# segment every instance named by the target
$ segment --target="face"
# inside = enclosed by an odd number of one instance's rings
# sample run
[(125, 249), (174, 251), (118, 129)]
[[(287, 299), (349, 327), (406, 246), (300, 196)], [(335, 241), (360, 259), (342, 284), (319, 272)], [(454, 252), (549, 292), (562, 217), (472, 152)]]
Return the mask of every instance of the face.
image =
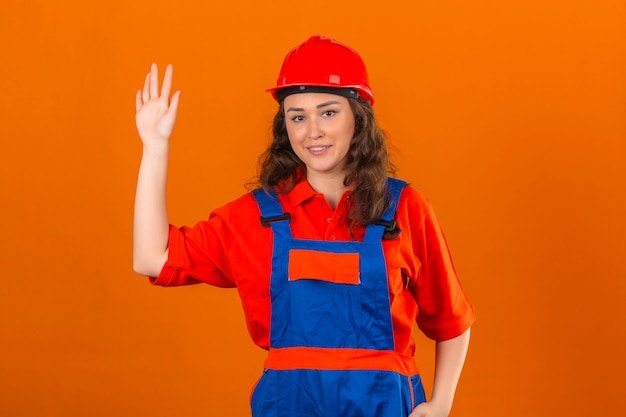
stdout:
[(307, 177), (344, 174), (345, 161), (354, 133), (354, 115), (347, 98), (333, 94), (317, 93), (301, 93), (287, 96), (284, 100), (285, 122), (290, 143), (296, 155), (303, 161), (307, 168)]

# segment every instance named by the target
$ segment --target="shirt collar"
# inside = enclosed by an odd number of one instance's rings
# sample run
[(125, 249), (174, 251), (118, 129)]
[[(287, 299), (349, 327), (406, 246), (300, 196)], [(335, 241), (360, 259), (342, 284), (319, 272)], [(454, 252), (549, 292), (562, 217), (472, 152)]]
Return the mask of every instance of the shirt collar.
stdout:
[(312, 188), (306, 179), (307, 178), (301, 178), (295, 185), (291, 191), (287, 195), (291, 206), (295, 208), (307, 200), (311, 198), (317, 194)]
[[(294, 208), (300, 205), (306, 201), (310, 199), (319, 194), (313, 189), (305, 177), (302, 177), (287, 194), (290, 206)], [(346, 190), (343, 194), (341, 200), (348, 199), (352, 197), (352, 190)]]

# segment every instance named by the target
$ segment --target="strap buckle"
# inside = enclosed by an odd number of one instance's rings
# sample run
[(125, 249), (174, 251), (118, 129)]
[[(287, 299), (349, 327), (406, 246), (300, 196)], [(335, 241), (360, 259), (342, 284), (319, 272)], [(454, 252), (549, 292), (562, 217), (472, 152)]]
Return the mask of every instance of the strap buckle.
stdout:
[(385, 232), (391, 232), (395, 230), (397, 225), (396, 221), (394, 220), (388, 221), (380, 220), (376, 223), (374, 224), (378, 225), (386, 227), (385, 228)]
[(260, 216), (261, 225), (264, 227), (270, 227), (272, 222), (282, 221), (286, 220), (291, 223), (291, 217), (290, 213), (285, 213), (282, 215), (267, 217)]

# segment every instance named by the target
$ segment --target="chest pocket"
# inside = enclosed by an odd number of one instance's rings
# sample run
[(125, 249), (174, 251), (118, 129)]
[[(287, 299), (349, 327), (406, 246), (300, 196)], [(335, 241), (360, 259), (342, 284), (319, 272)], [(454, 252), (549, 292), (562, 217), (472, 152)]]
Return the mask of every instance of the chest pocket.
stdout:
[(289, 252), (289, 260), (288, 275), (290, 281), (305, 280), (317, 280), (340, 284), (356, 285), (360, 284), (360, 275), (359, 271), (360, 253), (338, 253), (318, 251), (303, 249), (291, 249)]

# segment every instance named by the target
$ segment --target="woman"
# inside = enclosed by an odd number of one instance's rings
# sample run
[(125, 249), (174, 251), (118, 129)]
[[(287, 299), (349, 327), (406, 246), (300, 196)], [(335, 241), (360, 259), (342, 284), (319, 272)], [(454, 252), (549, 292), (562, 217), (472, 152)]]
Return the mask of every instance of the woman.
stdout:
[[(171, 95), (172, 69), (169, 65), (159, 92), (157, 68), (154, 64), (136, 98), (138, 131), (144, 148), (137, 185), (134, 231), (134, 268), (137, 273), (150, 276), (153, 284), (171, 286), (203, 282), (220, 287), (238, 287), (250, 334), (256, 344), (269, 351), (264, 372), (251, 397), (252, 416), (412, 416), (448, 416), (469, 343), (469, 329), (474, 320), (474, 310), (460, 287), (442, 232), (430, 205), (422, 195), (402, 181), (387, 176), (391, 169), (383, 136), (376, 123), (372, 107), (374, 100), (362, 58), (348, 46), (316, 35), (294, 49), (285, 57), (276, 86), (268, 90), (280, 105), (274, 120), (273, 141), (260, 160), (259, 188), (212, 212), (208, 219), (190, 227), (177, 228), (167, 224), (165, 194), (169, 144), (181, 93)], [(413, 359), (414, 345), (411, 335), (415, 321), (426, 335), (436, 340), (436, 372), (432, 396), (428, 403)]]

